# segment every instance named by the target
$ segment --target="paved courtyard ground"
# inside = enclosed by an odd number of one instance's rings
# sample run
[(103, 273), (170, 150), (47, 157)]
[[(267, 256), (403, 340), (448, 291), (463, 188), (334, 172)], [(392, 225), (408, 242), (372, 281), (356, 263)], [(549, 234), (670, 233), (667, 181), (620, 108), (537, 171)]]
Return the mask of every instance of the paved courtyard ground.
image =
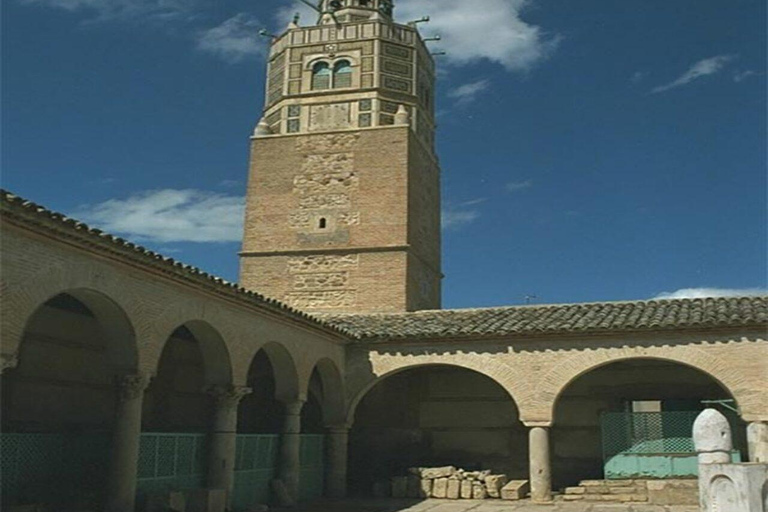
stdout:
[(643, 504), (587, 504), (557, 503), (550, 505), (533, 505), (529, 501), (513, 502), (494, 500), (477, 501), (473, 500), (435, 500), (431, 499), (422, 501), (404, 500), (350, 500), (342, 502), (335, 502), (317, 503), (310, 506), (290, 509), (294, 512), (698, 512), (699, 508), (695, 506), (658, 506)]

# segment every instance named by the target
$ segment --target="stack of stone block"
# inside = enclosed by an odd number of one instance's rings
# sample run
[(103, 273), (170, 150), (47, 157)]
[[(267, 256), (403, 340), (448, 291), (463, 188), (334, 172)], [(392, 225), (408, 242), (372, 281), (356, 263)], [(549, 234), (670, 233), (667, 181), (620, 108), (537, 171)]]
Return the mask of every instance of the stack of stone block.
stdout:
[(508, 481), (506, 475), (492, 474), (491, 470), (477, 471), (468, 471), (451, 466), (426, 468), (416, 467), (408, 469), (408, 476), (397, 476), (388, 481), (378, 482), (374, 488), (374, 494), (378, 497), (412, 498), (469, 499), (481, 500), (488, 499), (496, 499), (517, 500), (525, 497), (529, 491), (528, 481)]

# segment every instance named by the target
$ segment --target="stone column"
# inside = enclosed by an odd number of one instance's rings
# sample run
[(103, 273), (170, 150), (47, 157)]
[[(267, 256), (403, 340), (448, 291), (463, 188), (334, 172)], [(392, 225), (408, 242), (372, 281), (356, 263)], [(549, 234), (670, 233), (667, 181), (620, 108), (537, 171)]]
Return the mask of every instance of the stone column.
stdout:
[(768, 464), (768, 422), (758, 422), (750, 422), (747, 428), (747, 437), (750, 462)]
[(239, 386), (213, 386), (206, 391), (214, 398), (214, 416), (209, 442), (207, 483), (209, 488), (226, 490), (228, 503), (231, 498), (234, 481), (234, 470), (236, 451), (237, 417), (238, 403), (248, 394), (252, 392), (251, 388)]
[(285, 402), (285, 415), (281, 440), (280, 451), (279, 479), (282, 481), (291, 499), (295, 502), (298, 498), (299, 481), (300, 471), (300, 444), (301, 422), (301, 412), (304, 402), (303, 400), (294, 400), (296, 401)]
[(327, 452), (328, 467), (326, 488), (328, 497), (333, 498), (342, 498), (346, 497), (347, 491), (347, 471), (348, 449), (348, 436), (349, 428), (345, 425), (329, 427), (326, 438), (328, 443)]
[(551, 470), (549, 436), (549, 428), (545, 427), (533, 426), (529, 432), (529, 452), (531, 499), (535, 502), (548, 502), (552, 500), (551, 487)]
[(115, 421), (113, 432), (110, 462), (107, 477), (107, 490), (105, 511), (110, 512), (133, 512), (136, 492), (139, 448), (141, 429), (142, 406), (144, 392), (149, 383), (149, 376), (142, 374), (120, 376), (117, 380), (118, 396)]

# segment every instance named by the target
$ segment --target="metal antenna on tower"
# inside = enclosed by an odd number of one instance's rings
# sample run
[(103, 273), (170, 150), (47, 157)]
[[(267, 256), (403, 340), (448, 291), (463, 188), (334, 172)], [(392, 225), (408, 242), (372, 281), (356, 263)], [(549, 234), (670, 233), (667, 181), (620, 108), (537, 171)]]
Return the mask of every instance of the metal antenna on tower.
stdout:
[(268, 37), (272, 39), (278, 39), (278, 36), (269, 32), (267, 29), (262, 29), (258, 32), (260, 36), (264, 37)]
[(430, 21), (430, 16), (423, 16), (421, 19), (415, 20), (408, 22), (409, 27), (410, 26), (414, 26), (414, 27), (418, 24), (422, 23), (426, 23)]

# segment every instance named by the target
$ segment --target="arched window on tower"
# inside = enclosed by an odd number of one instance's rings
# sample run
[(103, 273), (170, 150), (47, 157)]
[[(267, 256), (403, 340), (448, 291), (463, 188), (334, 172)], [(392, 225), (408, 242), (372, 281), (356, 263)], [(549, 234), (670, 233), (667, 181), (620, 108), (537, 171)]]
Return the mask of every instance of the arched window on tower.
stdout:
[(314, 65), (312, 72), (312, 90), (318, 90), (329, 89), (331, 86), (331, 71), (328, 63), (324, 62), (319, 62)]
[(346, 60), (343, 60), (336, 63), (334, 67), (333, 88), (348, 88), (352, 86), (352, 68), (350, 62)]

